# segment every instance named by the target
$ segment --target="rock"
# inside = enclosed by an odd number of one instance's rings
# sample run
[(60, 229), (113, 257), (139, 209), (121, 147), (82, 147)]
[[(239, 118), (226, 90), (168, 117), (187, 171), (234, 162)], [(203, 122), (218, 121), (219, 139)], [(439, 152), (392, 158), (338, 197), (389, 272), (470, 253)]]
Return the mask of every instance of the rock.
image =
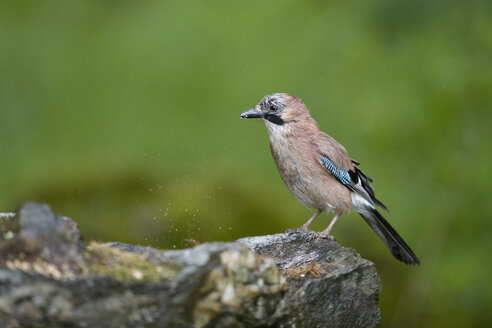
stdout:
[(14, 215), (0, 215), (0, 327), (34, 326), (39, 327), (376, 327), (381, 316), (377, 306), (380, 284), (373, 264), (361, 258), (352, 250), (325, 239), (313, 239), (307, 234), (284, 234), (245, 238), (232, 243), (208, 243), (182, 250), (159, 250), (147, 247), (115, 243), (85, 245), (74, 221), (53, 213), (47, 205), (31, 203), (25, 205)]
[(352, 249), (342, 247), (334, 241), (321, 238), (313, 238), (308, 234), (298, 234), (279, 234), (267, 236), (251, 237), (238, 240), (238, 242), (247, 246), (257, 254), (273, 257), (277, 263), (277, 267), (286, 275), (288, 283), (288, 291), (286, 297), (289, 301), (290, 311), (289, 319), (286, 326), (305, 327), (376, 327), (380, 320), (380, 311), (377, 304), (381, 287), (374, 264), (367, 260), (363, 259)]

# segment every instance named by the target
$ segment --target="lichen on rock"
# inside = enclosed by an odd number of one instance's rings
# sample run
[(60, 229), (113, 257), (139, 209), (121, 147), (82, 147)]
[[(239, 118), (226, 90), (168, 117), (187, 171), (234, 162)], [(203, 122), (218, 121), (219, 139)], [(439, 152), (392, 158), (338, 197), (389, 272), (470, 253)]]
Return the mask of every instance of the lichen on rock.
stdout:
[(287, 288), (286, 280), (276, 268), (276, 263), (272, 258), (261, 256), (256, 256), (245, 247), (234, 247), (219, 254), (220, 264), (209, 272), (200, 290), (199, 300), (194, 309), (194, 319), (195, 327), (205, 327), (213, 322), (215, 326), (230, 326), (233, 322), (237, 325), (248, 322), (260, 321), (267, 322), (284, 303), (283, 296)]

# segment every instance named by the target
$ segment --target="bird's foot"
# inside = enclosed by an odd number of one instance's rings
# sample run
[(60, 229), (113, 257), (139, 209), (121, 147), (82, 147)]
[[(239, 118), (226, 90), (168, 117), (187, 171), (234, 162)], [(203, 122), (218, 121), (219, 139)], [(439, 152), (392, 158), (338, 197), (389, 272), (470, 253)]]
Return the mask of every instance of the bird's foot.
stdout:
[(335, 240), (334, 236), (327, 234), (320, 233), (320, 237), (323, 238), (333, 241), (335, 241)]
[(329, 239), (327, 240), (335, 241), (335, 239), (333, 236), (322, 232), (310, 231), (309, 234), (308, 240), (310, 241), (315, 239), (318, 238)]
[(308, 241), (311, 241), (317, 238), (321, 238), (328, 239), (334, 241), (335, 239), (333, 236), (323, 232), (318, 232), (310, 230), (307, 228), (302, 226), (302, 227), (297, 228), (293, 229), (288, 229), (284, 232), (287, 234), (305, 234), (309, 235), (307, 237)]
[(307, 227), (301, 226), (301, 227), (293, 229), (288, 229), (284, 232), (288, 234), (304, 233), (308, 233), (312, 232)]

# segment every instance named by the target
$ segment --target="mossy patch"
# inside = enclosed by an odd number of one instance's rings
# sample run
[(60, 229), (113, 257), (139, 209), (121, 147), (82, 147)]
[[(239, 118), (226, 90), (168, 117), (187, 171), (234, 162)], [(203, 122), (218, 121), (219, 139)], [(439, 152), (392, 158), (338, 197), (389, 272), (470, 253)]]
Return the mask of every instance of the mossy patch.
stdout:
[[(50, 278), (63, 280), (83, 276), (100, 275), (107, 276), (120, 281), (157, 282), (163, 280), (168, 280), (172, 278), (180, 271), (181, 267), (177, 264), (155, 264), (146, 260), (144, 255), (122, 251), (103, 244), (92, 242), (84, 253), (73, 258), (71, 262), (64, 265), (57, 265), (46, 261), (36, 257), (28, 256), (28, 253), (23, 253), (17, 258), (5, 259), (5, 266), (12, 270), (19, 270), (27, 273), (36, 274), (40, 274)], [(24, 250), (28, 247), (21, 245)], [(13, 240), (10, 244), (17, 241), (20, 240)]]
[(309, 276), (317, 278), (320, 278), (327, 274), (327, 272), (317, 261), (313, 261), (308, 264), (300, 267), (291, 267), (284, 270), (284, 272), (288, 277), (297, 280)]
[(89, 246), (85, 255), (89, 274), (105, 275), (121, 281), (157, 282), (161, 280), (167, 280), (173, 278), (181, 269), (179, 265), (175, 264), (157, 265), (146, 260), (143, 255), (139, 254), (124, 252), (109, 246), (92, 242)]
[(14, 235), (14, 233), (18, 233), (18, 232), (20, 228), (19, 224), (19, 220), (17, 218), (14, 213), (0, 213), (0, 238), (9, 239), (11, 239)]

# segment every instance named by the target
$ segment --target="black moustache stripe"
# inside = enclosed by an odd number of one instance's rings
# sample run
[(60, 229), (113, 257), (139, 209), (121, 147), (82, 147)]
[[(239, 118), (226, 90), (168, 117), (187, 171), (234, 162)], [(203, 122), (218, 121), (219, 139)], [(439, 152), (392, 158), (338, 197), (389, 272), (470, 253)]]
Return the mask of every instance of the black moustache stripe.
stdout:
[(277, 125), (283, 125), (285, 122), (284, 123), (283, 119), (276, 115), (272, 114), (267, 114), (263, 117), (267, 120)]

